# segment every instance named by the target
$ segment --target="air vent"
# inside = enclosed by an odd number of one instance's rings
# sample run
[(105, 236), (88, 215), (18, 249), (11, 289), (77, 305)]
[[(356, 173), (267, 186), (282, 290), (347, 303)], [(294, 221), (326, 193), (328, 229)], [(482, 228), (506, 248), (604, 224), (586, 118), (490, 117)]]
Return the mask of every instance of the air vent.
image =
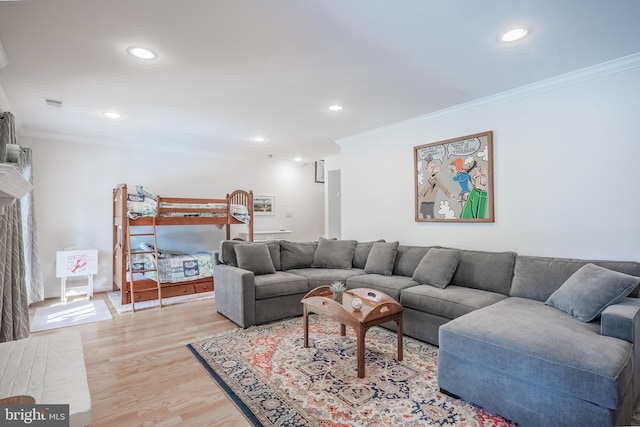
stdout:
[(45, 97), (45, 101), (46, 105), (53, 107), (61, 108), (62, 106), (62, 101), (46, 98)]

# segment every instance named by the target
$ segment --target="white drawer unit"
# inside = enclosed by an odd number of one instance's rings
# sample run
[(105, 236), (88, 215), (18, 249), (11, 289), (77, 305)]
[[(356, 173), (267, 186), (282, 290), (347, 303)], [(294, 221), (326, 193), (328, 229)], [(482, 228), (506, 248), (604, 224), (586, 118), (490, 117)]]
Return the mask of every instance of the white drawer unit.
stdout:
[[(272, 240), (286, 240), (290, 238), (292, 231), (290, 230), (268, 230), (266, 231), (254, 231), (254, 242), (258, 242)], [(243, 232), (239, 233), (239, 237), (247, 242), (249, 239), (249, 232)]]

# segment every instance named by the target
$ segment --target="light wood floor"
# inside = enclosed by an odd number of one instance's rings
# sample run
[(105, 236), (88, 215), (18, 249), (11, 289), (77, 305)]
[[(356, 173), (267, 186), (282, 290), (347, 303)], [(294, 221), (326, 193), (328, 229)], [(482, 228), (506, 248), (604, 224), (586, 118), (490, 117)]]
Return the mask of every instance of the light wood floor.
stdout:
[[(106, 300), (114, 320), (75, 326), (81, 333), (92, 404), (92, 426), (226, 426), (230, 427), (250, 425), (184, 344), (188, 341), (236, 328), (234, 324), (216, 312), (214, 299), (136, 311), (135, 315), (131, 313), (118, 314), (111, 305), (105, 293), (99, 293), (93, 298)], [(33, 314), (36, 308), (52, 304), (60, 300), (48, 300), (29, 307)], [(52, 330), (32, 334), (33, 336), (56, 333)]]

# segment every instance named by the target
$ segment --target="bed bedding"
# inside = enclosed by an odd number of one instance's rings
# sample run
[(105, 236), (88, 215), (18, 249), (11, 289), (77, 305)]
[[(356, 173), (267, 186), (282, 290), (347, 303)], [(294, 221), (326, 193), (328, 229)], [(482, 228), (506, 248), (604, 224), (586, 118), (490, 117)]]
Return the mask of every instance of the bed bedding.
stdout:
[[(174, 283), (205, 278), (213, 276), (213, 270), (214, 260), (212, 252), (205, 251), (201, 251), (188, 254), (159, 250), (158, 253), (159, 258), (158, 267), (158, 271), (161, 283)], [(134, 254), (132, 257), (133, 271), (147, 270), (156, 268), (153, 254)], [(142, 243), (138, 245), (138, 250), (149, 251), (154, 251), (152, 246)], [(145, 272), (144, 275), (151, 279), (156, 280), (156, 272)]]
[[(157, 197), (151, 192), (143, 186), (136, 186), (136, 193), (127, 193), (127, 216), (131, 219), (136, 219), (140, 217), (152, 217), (158, 215), (158, 206)], [(183, 208), (222, 209), (226, 209), (227, 205), (224, 203), (190, 204), (160, 202), (160, 206), (164, 208)], [(230, 213), (236, 219), (244, 223), (249, 223), (249, 215), (248, 208), (242, 205), (232, 204), (230, 207)], [(162, 216), (173, 217), (225, 217), (226, 215), (222, 213), (217, 214), (213, 213), (173, 212), (166, 214), (162, 214)]]

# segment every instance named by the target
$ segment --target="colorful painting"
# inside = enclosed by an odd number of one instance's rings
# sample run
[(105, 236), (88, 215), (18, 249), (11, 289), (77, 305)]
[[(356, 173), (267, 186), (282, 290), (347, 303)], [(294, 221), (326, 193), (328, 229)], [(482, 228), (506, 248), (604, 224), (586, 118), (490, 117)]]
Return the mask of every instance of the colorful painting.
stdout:
[(493, 195), (493, 169), (492, 152), (493, 135), (490, 131), (414, 147), (415, 183), (415, 222), (494, 222)]

